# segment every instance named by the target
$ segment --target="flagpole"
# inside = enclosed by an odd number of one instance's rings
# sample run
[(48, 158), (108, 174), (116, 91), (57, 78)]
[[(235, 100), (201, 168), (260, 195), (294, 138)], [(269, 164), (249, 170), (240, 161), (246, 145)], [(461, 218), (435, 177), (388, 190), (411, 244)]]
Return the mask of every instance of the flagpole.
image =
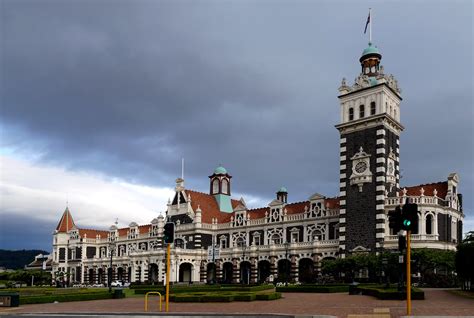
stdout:
[(369, 24), (369, 42), (372, 43), (372, 24), (373, 18), (371, 12), (371, 8), (369, 8), (369, 15), (370, 19)]

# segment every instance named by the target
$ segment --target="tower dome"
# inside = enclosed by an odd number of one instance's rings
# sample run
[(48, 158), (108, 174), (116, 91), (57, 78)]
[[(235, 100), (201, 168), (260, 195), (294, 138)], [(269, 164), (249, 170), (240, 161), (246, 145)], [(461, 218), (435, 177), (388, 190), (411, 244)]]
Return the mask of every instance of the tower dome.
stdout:
[(223, 167), (220, 165), (214, 170), (214, 174), (227, 174), (227, 170)]
[(369, 41), (367, 48), (362, 52), (362, 55), (359, 60), (361, 64), (362, 70), (362, 74), (372, 77), (377, 76), (379, 72), (380, 64), (382, 57), (378, 48)]

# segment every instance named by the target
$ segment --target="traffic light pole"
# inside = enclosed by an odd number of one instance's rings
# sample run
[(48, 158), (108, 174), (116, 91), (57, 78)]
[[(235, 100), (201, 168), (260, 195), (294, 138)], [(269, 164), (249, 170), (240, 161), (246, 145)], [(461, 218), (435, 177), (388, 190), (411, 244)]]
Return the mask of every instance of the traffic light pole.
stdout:
[(410, 247), (411, 241), (411, 232), (409, 229), (407, 232), (407, 236), (406, 241), (407, 239), (406, 260), (406, 276), (407, 282), (406, 286), (407, 290), (406, 289), (407, 305), (407, 315), (411, 315), (411, 245)]
[(167, 246), (167, 258), (166, 277), (166, 296), (165, 311), (168, 312), (169, 310), (169, 289), (170, 271), (170, 243), (168, 243)]

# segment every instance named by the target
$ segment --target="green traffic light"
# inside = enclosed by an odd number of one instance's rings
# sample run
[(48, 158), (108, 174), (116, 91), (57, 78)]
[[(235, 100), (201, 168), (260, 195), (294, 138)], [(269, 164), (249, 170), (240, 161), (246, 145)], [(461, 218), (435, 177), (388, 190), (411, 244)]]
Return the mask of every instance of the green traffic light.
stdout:
[(409, 227), (411, 225), (411, 221), (409, 220), (404, 220), (403, 222), (404, 226)]

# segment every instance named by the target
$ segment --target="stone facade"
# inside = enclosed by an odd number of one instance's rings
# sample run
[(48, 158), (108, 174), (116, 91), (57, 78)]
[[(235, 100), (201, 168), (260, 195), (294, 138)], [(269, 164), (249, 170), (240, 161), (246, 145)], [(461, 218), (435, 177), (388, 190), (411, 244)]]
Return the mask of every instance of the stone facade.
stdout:
[(400, 122), (401, 91), (393, 75), (385, 75), (380, 63), (381, 56), (370, 43), (370, 54), (363, 55), (360, 60), (364, 70), (351, 87), (343, 80), (340, 90), (341, 123), (336, 126), (340, 133), (340, 185), (338, 197), (329, 198), (317, 193), (302, 202), (288, 203), (288, 191), (283, 187), (276, 192), (276, 198), (265, 207), (249, 209), (243, 199), (237, 200), (231, 198), (231, 177), (223, 167), (218, 167), (210, 177), (209, 194), (186, 189), (183, 179), (177, 178), (174, 198), (168, 202), (165, 215), (160, 214), (147, 225), (139, 225), (133, 222), (127, 228), (117, 228), (116, 224), (105, 230), (90, 230), (76, 226), (69, 209), (65, 210), (53, 235), (52, 267), (55, 278), (85, 284), (105, 284), (108, 278), (133, 282), (163, 283), (165, 276), (165, 248), (162, 237), (165, 222), (173, 222), (175, 226), (175, 241), (171, 249), (171, 282), (195, 282), (256, 283), (270, 280), (311, 282), (318, 278), (322, 259), (343, 257), (358, 252), (377, 252), (398, 247), (398, 234), (389, 230), (387, 214), (397, 206), (410, 202), (419, 205), (419, 229), (412, 234), (412, 246), (454, 250), (462, 234), (462, 197), (458, 192), (459, 176), (451, 173), (446, 181), (400, 188), (399, 137), (403, 127)]

